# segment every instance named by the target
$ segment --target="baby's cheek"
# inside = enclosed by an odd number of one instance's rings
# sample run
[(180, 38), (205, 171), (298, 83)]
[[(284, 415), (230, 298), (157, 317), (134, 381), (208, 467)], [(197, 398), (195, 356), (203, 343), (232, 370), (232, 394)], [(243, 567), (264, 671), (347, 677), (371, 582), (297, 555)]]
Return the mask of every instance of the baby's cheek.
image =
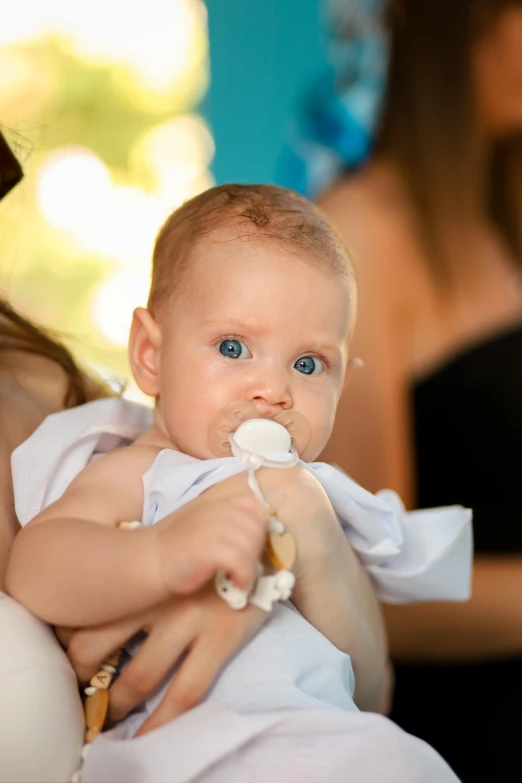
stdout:
[(308, 462), (316, 460), (326, 446), (331, 436), (332, 430), (332, 426), (329, 422), (327, 423), (321, 422), (316, 428), (312, 427), (312, 436), (308, 445), (306, 456), (303, 459)]

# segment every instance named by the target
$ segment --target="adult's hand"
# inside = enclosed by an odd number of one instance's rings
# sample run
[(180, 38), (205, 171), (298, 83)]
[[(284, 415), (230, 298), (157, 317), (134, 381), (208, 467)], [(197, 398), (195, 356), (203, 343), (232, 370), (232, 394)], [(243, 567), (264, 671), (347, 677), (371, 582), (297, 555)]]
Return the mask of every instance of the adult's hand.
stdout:
[(230, 658), (249, 640), (262, 624), (267, 615), (252, 605), (239, 611), (232, 610), (216, 593), (212, 584), (192, 595), (170, 598), (153, 608), (108, 624), (74, 631), (57, 628), (57, 635), (64, 645), (80, 682), (87, 682), (105, 658), (140, 630), (145, 631), (148, 635), (142, 647), (110, 689), (109, 720), (114, 721), (121, 719), (133, 708), (153, 693), (182, 655), (186, 655), (162, 701), (139, 730), (138, 736), (162, 725), (198, 704)]

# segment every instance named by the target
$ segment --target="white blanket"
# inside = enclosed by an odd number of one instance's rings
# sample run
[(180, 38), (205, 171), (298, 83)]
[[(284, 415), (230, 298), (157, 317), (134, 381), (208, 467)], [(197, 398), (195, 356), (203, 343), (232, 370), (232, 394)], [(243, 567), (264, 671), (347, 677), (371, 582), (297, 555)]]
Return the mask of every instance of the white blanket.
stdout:
[[(335, 647), (289, 604), (278, 604), (256, 636), (221, 673), (201, 706), (143, 738), (131, 739), (135, 731), (162, 698), (169, 681), (121, 725), (96, 740), (86, 761), (83, 779), (95, 783), (171, 783), (175, 781), (272, 781), (355, 781), (364, 783), (456, 780), (449, 769), (428, 746), (404, 733), (384, 718), (359, 713), (353, 701), (354, 681), (350, 658)], [(407, 514), (394, 493), (369, 494), (341, 472), (324, 464), (305, 465), (323, 485), (347, 535), (370, 571), (381, 597), (391, 601), (468, 597), (471, 557), (470, 512), (459, 507)], [(22, 525), (62, 493), (72, 479), (94, 456), (133, 439), (150, 421), (150, 411), (119, 400), (104, 400), (52, 416), (12, 455), (16, 506)], [(142, 522), (150, 525), (221, 480), (244, 469), (235, 457), (204, 461), (164, 449), (144, 476), (145, 498)]]

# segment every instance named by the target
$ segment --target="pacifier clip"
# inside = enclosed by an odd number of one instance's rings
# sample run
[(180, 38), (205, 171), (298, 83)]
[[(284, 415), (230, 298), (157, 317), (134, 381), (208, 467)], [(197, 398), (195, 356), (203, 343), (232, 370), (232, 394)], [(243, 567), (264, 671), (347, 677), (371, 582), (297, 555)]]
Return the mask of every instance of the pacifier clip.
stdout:
[(265, 557), (276, 571), (270, 575), (265, 575), (263, 565), (258, 562), (256, 578), (251, 590), (244, 590), (235, 585), (224, 571), (218, 571), (215, 578), (216, 591), (234, 610), (243, 609), (250, 603), (267, 612), (272, 610), (273, 603), (289, 598), (295, 583), (295, 578), (292, 572), (296, 557), (296, 541), (279, 519), (275, 508), (266, 500), (257, 480), (256, 472), (260, 467), (291, 468), (298, 463), (299, 457), (291, 442), (291, 437), (287, 429), (276, 421), (258, 418), (244, 421), (229, 438), (233, 455), (241, 460), (247, 472), (249, 486), (256, 497), (265, 507), (269, 516), (269, 530), (264, 550)]

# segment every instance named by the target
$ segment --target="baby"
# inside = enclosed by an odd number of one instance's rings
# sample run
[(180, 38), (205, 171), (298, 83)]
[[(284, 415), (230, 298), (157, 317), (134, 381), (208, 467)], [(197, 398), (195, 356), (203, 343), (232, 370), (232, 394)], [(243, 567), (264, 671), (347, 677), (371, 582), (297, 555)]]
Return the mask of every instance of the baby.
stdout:
[[(375, 498), (330, 466), (311, 464), (329, 440), (345, 377), (356, 310), (356, 288), (352, 264), (332, 227), (313, 205), (290, 191), (268, 186), (223, 186), (212, 189), (186, 203), (167, 220), (156, 241), (149, 306), (135, 310), (129, 344), (132, 372), (141, 390), (156, 400), (152, 420), (144, 432), (122, 400), (104, 400), (51, 417), (14, 457), (13, 470), (21, 524), (31, 521), (16, 540), (6, 582), (11, 594), (48, 622), (75, 627), (103, 623), (206, 585), (223, 569), (240, 588), (251, 589), (267, 533), (270, 515), (249, 488), (241, 460), (231, 456), (229, 438), (247, 418), (273, 419), (287, 428), (302, 464), (288, 470), (261, 468), (257, 475), (263, 493), (297, 541), (295, 604), (277, 603), (260, 632), (221, 673), (204, 703), (181, 718), (131, 742), (121, 744), (121, 736), (132, 737), (159, 703), (169, 682), (123, 723), (96, 741), (85, 763), (84, 780), (120, 781), (134, 763), (127, 780), (252, 780), (270, 775), (275, 780), (421, 780), (456, 780), (428, 746), (401, 733), (382, 717), (359, 714), (353, 699), (355, 685), (350, 657), (358, 654), (345, 598), (354, 572), (353, 545), (366, 565), (382, 598), (390, 600), (467, 597), (471, 550), (468, 512), (459, 508), (406, 515), (392, 492)], [(374, 739), (393, 762), (385, 778), (378, 758), (359, 757), (361, 731)], [(362, 660), (356, 684), (363, 708), (366, 675)], [(40, 457), (31, 457), (44, 433), (47, 446), (45, 468)], [(141, 520), (144, 526), (132, 531), (116, 529), (119, 522)], [(225, 489), (208, 504), (205, 491), (217, 484)], [(19, 473), (32, 478), (32, 493), (25, 492)], [(125, 447), (107, 453), (117, 436)]]

